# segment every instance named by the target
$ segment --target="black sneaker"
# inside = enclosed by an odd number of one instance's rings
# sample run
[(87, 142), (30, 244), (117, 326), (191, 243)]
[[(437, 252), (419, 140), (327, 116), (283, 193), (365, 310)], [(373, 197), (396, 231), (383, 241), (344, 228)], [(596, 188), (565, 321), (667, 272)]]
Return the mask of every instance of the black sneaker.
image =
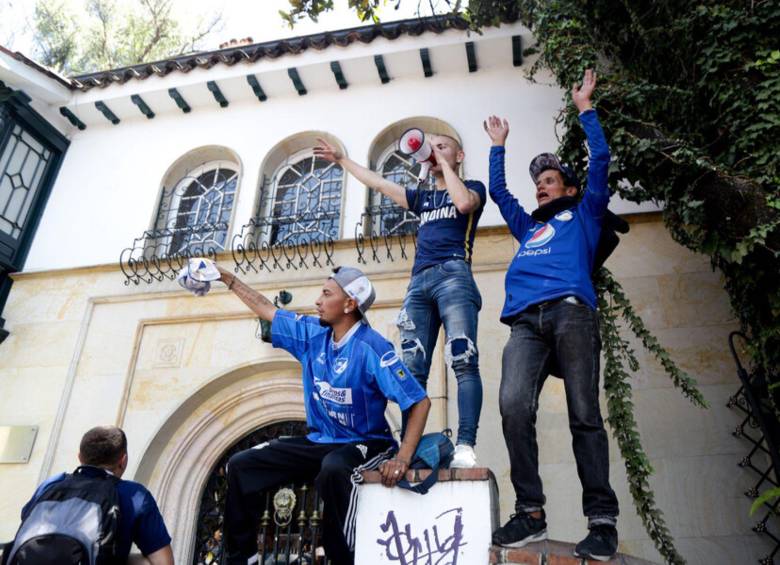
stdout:
[(530, 543), (545, 540), (547, 539), (547, 533), (545, 515), (543, 510), (541, 518), (535, 518), (529, 514), (520, 512), (522, 513), (513, 514), (510, 519), (504, 526), (499, 528), (493, 533), (492, 540), (493, 544), (506, 547), (517, 548), (523, 547)]
[(576, 545), (574, 552), (574, 556), (581, 558), (600, 561), (608, 561), (613, 558), (617, 551), (618, 541), (618, 536), (616, 528), (610, 525), (599, 525), (591, 528), (586, 538)]

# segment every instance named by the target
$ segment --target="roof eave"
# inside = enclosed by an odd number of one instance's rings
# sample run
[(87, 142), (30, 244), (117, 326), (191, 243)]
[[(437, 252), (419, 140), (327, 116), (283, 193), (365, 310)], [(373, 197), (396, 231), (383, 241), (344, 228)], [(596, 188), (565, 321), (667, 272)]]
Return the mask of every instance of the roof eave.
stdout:
[(393, 40), (404, 35), (416, 36), (428, 32), (441, 33), (451, 29), (466, 30), (469, 26), (468, 21), (457, 15), (443, 15), (381, 23), (271, 41), (179, 56), (157, 61), (75, 76), (70, 79), (74, 87), (84, 91), (97, 87), (104, 88), (112, 84), (123, 84), (131, 80), (143, 80), (153, 75), (164, 76), (174, 72), (187, 73), (196, 68), (209, 69), (217, 65), (231, 66), (243, 62), (254, 62), (263, 58), (275, 59), (282, 56), (300, 54), (309, 49), (323, 50), (334, 45), (345, 47), (357, 42), (368, 43), (380, 37)]

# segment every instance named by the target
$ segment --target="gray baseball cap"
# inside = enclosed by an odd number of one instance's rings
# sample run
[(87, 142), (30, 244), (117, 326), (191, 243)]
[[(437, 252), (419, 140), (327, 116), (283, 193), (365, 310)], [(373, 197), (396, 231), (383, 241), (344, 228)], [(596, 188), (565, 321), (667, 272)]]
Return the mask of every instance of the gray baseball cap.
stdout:
[(579, 180), (571, 167), (562, 163), (557, 156), (551, 153), (542, 153), (533, 158), (529, 166), (529, 173), (534, 183), (536, 183), (539, 176), (543, 171), (552, 169), (560, 172), (563, 178), (565, 185), (576, 187), (578, 191), (582, 188)]
[(357, 302), (359, 312), (363, 315), (370, 308), (374, 301), (376, 296), (374, 288), (371, 282), (363, 272), (357, 268), (345, 266), (341, 266), (335, 268), (329, 278), (334, 280), (344, 291), (348, 296), (352, 298)]

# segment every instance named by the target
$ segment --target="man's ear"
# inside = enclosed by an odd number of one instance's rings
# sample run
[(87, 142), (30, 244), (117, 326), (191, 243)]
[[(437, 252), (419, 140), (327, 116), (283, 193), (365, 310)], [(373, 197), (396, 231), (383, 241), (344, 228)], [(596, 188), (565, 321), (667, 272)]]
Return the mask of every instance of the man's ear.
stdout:
[(344, 304), (344, 308), (345, 310), (349, 310), (351, 312), (358, 309), (358, 305), (357, 301), (353, 298), (351, 297), (347, 297)]
[(82, 455), (79, 450), (77, 457), (81, 465), (85, 464), (84, 463), (83, 460)]
[(577, 196), (578, 192), (579, 192), (577, 188), (573, 186), (568, 186), (566, 187), (565, 188), (565, 192), (567, 196)]
[(460, 164), (464, 161), (465, 157), (465, 153), (462, 149), (458, 151), (456, 155), (456, 161), (459, 165)]
[(120, 471), (116, 474), (120, 477), (125, 471), (127, 467), (128, 463), (128, 453), (129, 452), (125, 451), (117, 463), (118, 471)]

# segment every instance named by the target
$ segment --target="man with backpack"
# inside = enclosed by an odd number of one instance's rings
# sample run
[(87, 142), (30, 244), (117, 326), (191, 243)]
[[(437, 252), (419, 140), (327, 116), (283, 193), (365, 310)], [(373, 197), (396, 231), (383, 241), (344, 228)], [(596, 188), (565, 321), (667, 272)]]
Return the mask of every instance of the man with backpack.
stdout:
[(79, 449), (78, 458), (81, 464), (72, 474), (62, 473), (49, 479), (39, 486), (31, 499), (22, 510), (22, 523), (12, 544), (4, 549), (2, 565), (110, 565), (127, 563), (132, 544), (136, 545), (146, 558), (139, 562), (154, 565), (173, 565), (174, 561), (168, 532), (153, 496), (144, 486), (138, 483), (121, 479), (128, 465), (127, 439), (123, 430), (114, 426), (101, 426), (90, 429), (82, 438)]
[(547, 537), (543, 489), (538, 470), (538, 449), (536, 439), (536, 415), (539, 395), (547, 375), (554, 373), (563, 379), (577, 470), (583, 489), (583, 510), (588, 520), (589, 535), (574, 548), (576, 557), (604, 561), (610, 560), (617, 550), (618, 500), (609, 482), (608, 440), (599, 407), (599, 319), (591, 276), (605, 222), (610, 193), (607, 183), (610, 152), (591, 100), (596, 81), (595, 72), (587, 69), (581, 86), (574, 86), (571, 93), (590, 148), (587, 189), (583, 191), (572, 169), (547, 152), (532, 159), (529, 170), (535, 185), (538, 209), (529, 215), (507, 189), (504, 173), (505, 142), (509, 129), (508, 123), (492, 115), (484, 126), (493, 144), (490, 155), (490, 194), (520, 246), (505, 275), (506, 298), (500, 320), (511, 327), (511, 335), (503, 351), (502, 374), (499, 397), (504, 436), (509, 452), (512, 482), (516, 494), (515, 513), (505, 525), (494, 532), (493, 543), (516, 548)]

